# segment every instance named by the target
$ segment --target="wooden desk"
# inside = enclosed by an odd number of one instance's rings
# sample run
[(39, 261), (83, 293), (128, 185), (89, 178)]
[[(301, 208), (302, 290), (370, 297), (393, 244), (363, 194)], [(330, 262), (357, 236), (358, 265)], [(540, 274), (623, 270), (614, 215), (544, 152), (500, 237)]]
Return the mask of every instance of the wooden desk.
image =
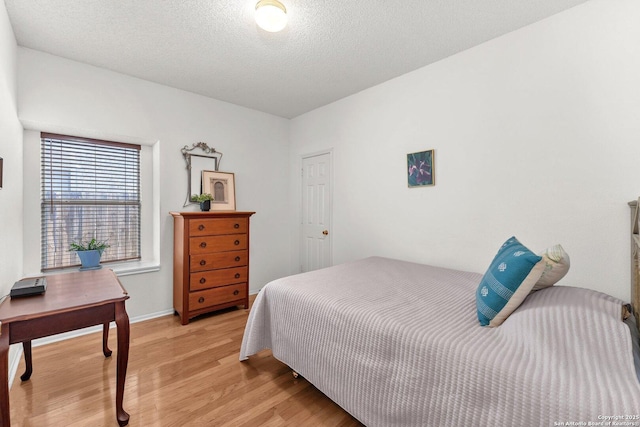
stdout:
[(129, 297), (113, 271), (108, 269), (97, 270), (47, 276), (47, 291), (42, 295), (11, 299), (7, 298), (0, 306), (0, 427), (10, 427), (9, 389), (8, 384), (8, 352), (10, 344), (23, 343), (25, 357), (26, 371), (20, 378), (24, 381), (28, 380), (32, 374), (31, 340), (96, 325), (103, 324), (103, 352), (106, 357), (112, 355), (107, 346), (109, 322), (116, 320), (117, 330), (116, 416), (120, 426), (128, 425), (129, 415), (122, 407), (128, 358), (130, 333), (128, 316), (125, 309), (125, 302)]

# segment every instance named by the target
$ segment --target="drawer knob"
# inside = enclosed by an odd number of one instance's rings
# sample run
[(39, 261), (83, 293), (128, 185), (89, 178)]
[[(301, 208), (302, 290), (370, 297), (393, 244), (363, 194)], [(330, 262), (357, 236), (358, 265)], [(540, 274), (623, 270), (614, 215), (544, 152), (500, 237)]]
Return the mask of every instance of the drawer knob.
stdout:
[(237, 229), (241, 226), (237, 223), (235, 224), (234, 225), (234, 229)]
[(236, 279), (240, 278), (240, 273), (236, 273), (235, 276)]
[(201, 260), (200, 263), (201, 267), (202, 266), (206, 265), (206, 260)]
[(234, 245), (239, 245), (240, 243), (240, 241), (239, 240), (235, 240), (234, 243)]
[(201, 248), (206, 248), (207, 244), (206, 242), (202, 242), (200, 245)]
[(199, 282), (202, 284), (204, 284), (206, 281), (207, 280), (203, 277), (202, 277)]
[(205, 299), (203, 298), (205, 297), (200, 297), (198, 300), (199, 303), (203, 303)]
[(241, 258), (239, 257), (241, 256), (236, 256), (235, 259), (236, 262), (239, 262)]
[(205, 229), (205, 226), (202, 224), (201, 223), (198, 227), (198, 231), (199, 230), (201, 231)]
[(239, 293), (238, 289), (237, 291), (236, 289), (233, 293), (233, 295), (238, 295)]

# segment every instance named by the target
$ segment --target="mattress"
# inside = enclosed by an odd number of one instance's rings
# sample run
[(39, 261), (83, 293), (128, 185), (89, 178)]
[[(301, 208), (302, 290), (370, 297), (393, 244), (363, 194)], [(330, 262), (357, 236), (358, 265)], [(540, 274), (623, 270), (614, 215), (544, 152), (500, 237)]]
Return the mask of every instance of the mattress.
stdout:
[(266, 285), (257, 296), (249, 316), (240, 352), (240, 361), (264, 349), (271, 349), (275, 357), (302, 375), (326, 395), (367, 426), (551, 426), (612, 421), (611, 416), (640, 426), (640, 384), (635, 372), (629, 328), (620, 320), (620, 300), (602, 293), (574, 287), (557, 286), (534, 293), (498, 328), (481, 328), (476, 317), (475, 290), (481, 278), (480, 274), (441, 268), (378, 257), (372, 257), (320, 270), (279, 279)]

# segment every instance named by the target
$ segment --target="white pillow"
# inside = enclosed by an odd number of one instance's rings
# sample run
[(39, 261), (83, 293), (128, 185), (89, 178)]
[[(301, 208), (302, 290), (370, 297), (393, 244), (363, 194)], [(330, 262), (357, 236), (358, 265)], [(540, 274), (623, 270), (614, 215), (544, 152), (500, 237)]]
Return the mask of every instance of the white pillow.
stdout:
[(541, 276), (532, 289), (532, 292), (552, 286), (566, 275), (570, 266), (570, 259), (568, 255), (564, 250), (560, 244), (548, 248), (540, 254), (545, 262), (545, 268)]

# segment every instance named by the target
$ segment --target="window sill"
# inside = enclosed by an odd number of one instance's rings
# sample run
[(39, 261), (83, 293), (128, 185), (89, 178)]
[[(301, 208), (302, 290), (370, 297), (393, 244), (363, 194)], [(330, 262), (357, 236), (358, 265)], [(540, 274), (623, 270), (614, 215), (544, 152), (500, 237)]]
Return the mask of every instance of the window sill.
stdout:
[[(160, 264), (156, 261), (139, 261), (133, 262), (112, 263), (102, 264), (103, 268), (107, 268), (113, 270), (118, 277), (155, 272), (160, 270)], [(45, 273), (44, 274), (45, 275), (57, 274), (78, 271), (77, 267), (69, 268), (52, 271)], [(42, 272), (38, 274), (29, 275), (25, 277), (35, 277), (43, 274)]]
[(160, 265), (157, 261), (148, 262), (141, 261), (137, 262), (118, 263), (110, 264), (105, 264), (104, 267), (112, 269), (118, 276), (124, 276), (154, 272), (159, 271), (160, 269)]

